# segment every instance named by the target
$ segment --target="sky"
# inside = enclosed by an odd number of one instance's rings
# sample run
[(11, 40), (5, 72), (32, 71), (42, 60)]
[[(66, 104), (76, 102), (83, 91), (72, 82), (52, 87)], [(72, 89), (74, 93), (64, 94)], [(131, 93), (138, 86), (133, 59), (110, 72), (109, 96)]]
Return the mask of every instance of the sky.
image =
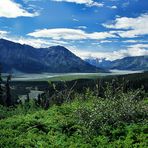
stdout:
[(148, 55), (148, 4), (147, 0), (0, 0), (0, 38), (6, 39), (23, 44), (27, 44), (37, 48), (43, 47), (46, 48), (46, 47), (59, 45), (64, 46), (78, 56), (84, 59), (87, 58), (105, 58), (111, 60), (120, 59), (127, 56), (135, 56)]

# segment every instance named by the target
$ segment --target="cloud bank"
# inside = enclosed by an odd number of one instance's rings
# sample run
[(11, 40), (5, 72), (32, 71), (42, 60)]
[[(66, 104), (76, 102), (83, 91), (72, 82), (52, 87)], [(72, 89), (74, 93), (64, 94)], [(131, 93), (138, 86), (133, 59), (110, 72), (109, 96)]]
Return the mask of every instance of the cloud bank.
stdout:
[(85, 4), (86, 6), (93, 7), (91, 6), (103, 7), (104, 4), (102, 3), (96, 2), (93, 0), (53, 0), (51, 1), (62, 2), (67, 2), (79, 4)]
[(0, 38), (6, 37), (5, 36), (9, 33), (6, 31), (0, 30)]
[(113, 34), (108, 32), (98, 32), (88, 33), (83, 30), (77, 29), (60, 28), (55, 28), (57, 29), (47, 29), (37, 30), (34, 32), (27, 34), (30, 36), (38, 38), (40, 37), (41, 38), (50, 38), (58, 40), (62, 39), (69, 40), (77, 40), (92, 39), (96, 40), (108, 38), (117, 37)]
[(135, 45), (131, 45), (126, 48), (128, 49), (122, 49), (117, 51), (109, 52), (99, 52), (99, 51), (94, 52), (82, 51), (84, 52), (76, 50), (73, 52), (78, 55), (84, 59), (91, 57), (96, 58), (107, 58), (105, 59), (109, 60), (113, 61), (111, 60), (121, 59), (125, 57), (132, 56), (139, 56), (148, 55), (148, 44), (133, 44)]
[(148, 14), (143, 14), (138, 17), (134, 18), (122, 17), (117, 18), (112, 22), (114, 23), (108, 24), (103, 24), (104, 27), (111, 29), (124, 29), (124, 31), (116, 31), (116, 33), (120, 35), (123, 38), (133, 38), (138, 37), (142, 35), (148, 35)]
[(35, 13), (31, 13), (26, 10), (19, 4), (11, 0), (0, 0), (0, 17), (13, 18), (22, 17), (20, 16), (27, 17), (32, 17), (40, 15), (36, 12)]

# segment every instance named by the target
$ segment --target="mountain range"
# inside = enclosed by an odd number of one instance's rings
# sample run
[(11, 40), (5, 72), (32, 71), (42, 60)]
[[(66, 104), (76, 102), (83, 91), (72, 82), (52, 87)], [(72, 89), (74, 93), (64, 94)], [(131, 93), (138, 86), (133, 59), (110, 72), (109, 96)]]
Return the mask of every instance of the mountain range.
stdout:
[(97, 67), (100, 67), (106, 69), (111, 69), (126, 70), (143, 70), (147, 71), (148, 69), (148, 55), (144, 56), (139, 56), (127, 57), (120, 59), (116, 59), (118, 60), (111, 61), (104, 59), (95, 59), (89, 58), (91, 59), (86, 59), (84, 60), (91, 64)]
[(0, 63), (2, 66), (3, 72), (13, 72), (34, 73), (58, 73), (79, 72), (85, 73), (98, 72), (105, 72), (105, 70), (96, 67), (88, 63), (75, 55), (63, 46), (54, 46), (47, 48), (35, 48), (31, 46), (27, 45), (24, 45), (6, 40), (2, 39), (0, 39)]

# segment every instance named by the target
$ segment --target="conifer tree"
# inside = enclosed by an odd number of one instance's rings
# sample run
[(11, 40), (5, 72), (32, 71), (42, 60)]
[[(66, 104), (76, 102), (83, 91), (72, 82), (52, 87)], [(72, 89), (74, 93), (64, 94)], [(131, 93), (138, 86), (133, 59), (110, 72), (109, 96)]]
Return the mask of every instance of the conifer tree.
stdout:
[(1, 65), (0, 68), (0, 102), (2, 105), (3, 101), (3, 93), (2, 84), (2, 80), (1, 69)]
[(8, 107), (12, 105), (11, 93), (10, 84), (11, 79), (11, 75), (8, 75), (6, 85), (6, 104)]

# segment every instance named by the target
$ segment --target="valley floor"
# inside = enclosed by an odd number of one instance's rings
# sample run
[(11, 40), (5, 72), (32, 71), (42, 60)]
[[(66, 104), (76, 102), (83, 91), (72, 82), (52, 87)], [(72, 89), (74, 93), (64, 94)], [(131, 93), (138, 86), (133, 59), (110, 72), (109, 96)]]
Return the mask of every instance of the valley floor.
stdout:
[[(67, 81), (79, 79), (96, 79), (101, 77), (110, 76), (121, 75), (132, 74), (141, 73), (144, 71), (135, 71), (119, 70), (110, 70), (110, 72), (108, 73), (50, 73), (34, 74), (24, 74), (22, 73), (14, 74), (12, 78), (12, 81), (48, 81), (46, 80), (55, 81)], [(9, 74), (3, 74), (3, 76), (7, 76)]]

